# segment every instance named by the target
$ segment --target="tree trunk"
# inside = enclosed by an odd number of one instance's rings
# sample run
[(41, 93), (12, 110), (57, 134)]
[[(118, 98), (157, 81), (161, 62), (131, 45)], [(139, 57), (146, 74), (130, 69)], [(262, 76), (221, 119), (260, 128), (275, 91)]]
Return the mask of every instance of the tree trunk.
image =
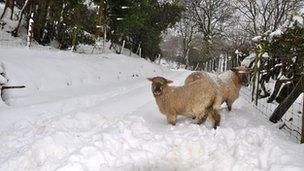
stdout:
[(10, 0), (10, 4), (11, 12), (10, 19), (13, 20), (14, 8), (15, 4), (15, 0)]
[(304, 87), (304, 74), (303, 76), (302, 74), (301, 79), (297, 84), (296, 86), (290, 94), (285, 98), (283, 102), (279, 104), (279, 105), (275, 110), (269, 120), (274, 123), (275, 123), (281, 119), (286, 112), (298, 97), (303, 91)]
[(34, 12), (32, 12), (31, 15), (29, 22), (28, 30), (27, 41), (27, 46), (30, 47), (31, 47), (31, 45), (33, 37), (34, 22), (33, 17), (34, 19)]
[(23, 16), (24, 11), (29, 4), (30, 4), (32, 0), (26, 0), (20, 12), (20, 14), (18, 24), (16, 28), (12, 31), (12, 35), (15, 37), (19, 36), (18, 35), (19, 30)]
[(2, 14), (0, 18), (1, 20), (3, 18), (5, 14), (7, 9), (9, 6), (11, 0), (6, 0), (5, 2), (5, 6)]
[(101, 38), (104, 33), (106, 28), (106, 24), (105, 9), (105, 2), (104, 0), (100, 0), (100, 3), (98, 9), (96, 24), (96, 36)]
[(39, 43), (43, 43), (43, 34), (44, 28), (46, 21), (47, 14), (48, 10), (48, 5), (49, 1), (37, 1), (37, 6), (38, 8), (36, 14), (35, 12), (35, 17), (34, 22), (35, 20), (35, 26), (33, 32), (34, 32), (34, 36), (35, 40), (39, 42)]

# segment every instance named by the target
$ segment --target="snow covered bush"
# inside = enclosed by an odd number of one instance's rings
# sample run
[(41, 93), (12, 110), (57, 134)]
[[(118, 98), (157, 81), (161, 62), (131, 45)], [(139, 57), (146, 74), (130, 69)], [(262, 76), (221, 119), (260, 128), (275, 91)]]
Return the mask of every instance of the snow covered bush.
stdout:
[[(268, 100), (270, 103), (275, 100), (280, 103), (293, 89), (300, 79), (303, 70), (304, 58), (304, 24), (295, 19), (289, 26), (283, 27), (272, 32), (269, 31), (260, 36), (254, 38), (253, 41), (257, 43), (255, 51), (256, 57), (255, 56), (254, 67), (259, 68), (255, 73), (256, 82), (257, 82), (261, 85), (256, 84), (256, 89), (261, 89), (256, 91), (258, 98), (264, 97), (268, 97), (271, 93), (266, 89), (265, 84), (271, 79), (275, 80), (275, 85), (273, 89), (274, 90)], [(259, 71), (260, 76), (256, 75)], [(286, 87), (282, 90), (281, 87)]]

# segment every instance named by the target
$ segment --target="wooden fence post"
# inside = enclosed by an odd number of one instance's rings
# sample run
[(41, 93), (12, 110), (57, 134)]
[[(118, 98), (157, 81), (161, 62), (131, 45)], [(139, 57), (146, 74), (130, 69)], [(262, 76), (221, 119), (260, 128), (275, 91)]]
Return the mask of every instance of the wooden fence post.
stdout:
[[(304, 97), (303, 95), (302, 104), (303, 102), (302, 107), (302, 126), (301, 139), (301, 143), (304, 143)], [(303, 86), (302, 88), (304, 88)]]
[(125, 40), (123, 40), (122, 46), (120, 52), (120, 54), (122, 54), (125, 46)]

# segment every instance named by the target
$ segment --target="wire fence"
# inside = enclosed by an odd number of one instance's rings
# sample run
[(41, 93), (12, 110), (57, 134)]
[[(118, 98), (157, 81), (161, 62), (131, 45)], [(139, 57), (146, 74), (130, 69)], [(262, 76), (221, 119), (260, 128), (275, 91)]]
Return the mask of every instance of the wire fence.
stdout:
[[(287, 111), (281, 119), (276, 125), (276, 127), (286, 133), (287, 136), (293, 141), (297, 142), (301, 142), (301, 136), (303, 142), (302, 132), (303, 132), (302, 126), (303, 120), (303, 112), (304, 108), (303, 105), (304, 101), (304, 97), (303, 92)], [(266, 120), (270, 122), (269, 119), (279, 104), (275, 102), (269, 103), (267, 101), (268, 97), (258, 99), (257, 105), (253, 102), (252, 97), (252, 93), (253, 85), (241, 89), (240, 96), (250, 103)], [(235, 66), (239, 65), (239, 61), (238, 58), (221, 57), (217, 59), (215, 59), (205, 62), (205, 66), (204, 70), (208, 72), (215, 72), (219, 73), (230, 69)], [(269, 83), (268, 87), (271, 89), (274, 85), (273, 83)]]
[[(301, 141), (302, 128), (303, 106), (303, 95), (301, 95), (292, 105), (285, 114), (277, 125), (278, 129), (280, 129), (284, 131), (289, 137), (291, 139), (294, 141), (299, 142)], [(267, 120), (268, 120), (276, 108), (279, 104), (272, 102), (274, 103), (267, 103), (267, 98), (263, 98), (258, 100), (258, 104), (256, 106), (252, 100), (252, 86), (248, 87), (250, 88), (242, 88), (240, 94), (244, 99), (252, 104), (254, 108), (258, 110), (261, 115)]]

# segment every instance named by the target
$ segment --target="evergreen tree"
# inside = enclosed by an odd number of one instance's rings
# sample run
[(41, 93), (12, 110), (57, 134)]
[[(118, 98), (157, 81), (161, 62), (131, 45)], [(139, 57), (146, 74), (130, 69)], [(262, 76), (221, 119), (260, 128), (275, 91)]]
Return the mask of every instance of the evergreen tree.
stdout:
[(174, 4), (166, 3), (161, 4), (156, 0), (124, 0), (119, 2), (115, 1), (109, 1), (110, 23), (110, 27), (112, 31), (111, 40), (117, 43), (121, 43), (122, 40), (126, 40), (127, 42), (126, 46), (131, 49), (135, 52), (137, 47), (141, 45), (143, 52), (143, 57), (148, 57), (152, 60), (155, 60), (156, 55), (160, 54), (159, 44), (161, 40), (161, 34), (165, 29), (174, 25), (179, 20), (181, 16), (182, 8)]
[[(118, 1), (114, 0), (51, 0), (47, 1), (31, 0), (16, 0), (16, 4), (20, 8), (24, 7), (23, 14), (28, 21), (32, 11), (34, 14), (34, 39), (39, 43), (45, 45), (49, 44), (53, 39), (59, 42), (59, 48), (64, 49), (74, 47), (79, 43), (94, 44), (95, 39), (92, 35), (100, 36), (104, 33), (106, 28), (109, 28), (108, 35), (113, 43), (121, 44), (124, 39), (126, 42), (126, 47), (135, 52), (138, 46), (141, 45), (143, 57), (148, 57), (153, 60), (160, 52), (159, 44), (161, 40), (161, 33), (169, 27), (173, 26), (180, 19), (182, 8), (176, 4), (164, 3), (160, 4), (157, 0), (122, 0)], [(19, 24), (14, 31), (14, 35), (18, 36)], [(89, 8), (86, 3), (93, 3), (95, 8)], [(101, 24), (103, 29), (98, 29)]]

